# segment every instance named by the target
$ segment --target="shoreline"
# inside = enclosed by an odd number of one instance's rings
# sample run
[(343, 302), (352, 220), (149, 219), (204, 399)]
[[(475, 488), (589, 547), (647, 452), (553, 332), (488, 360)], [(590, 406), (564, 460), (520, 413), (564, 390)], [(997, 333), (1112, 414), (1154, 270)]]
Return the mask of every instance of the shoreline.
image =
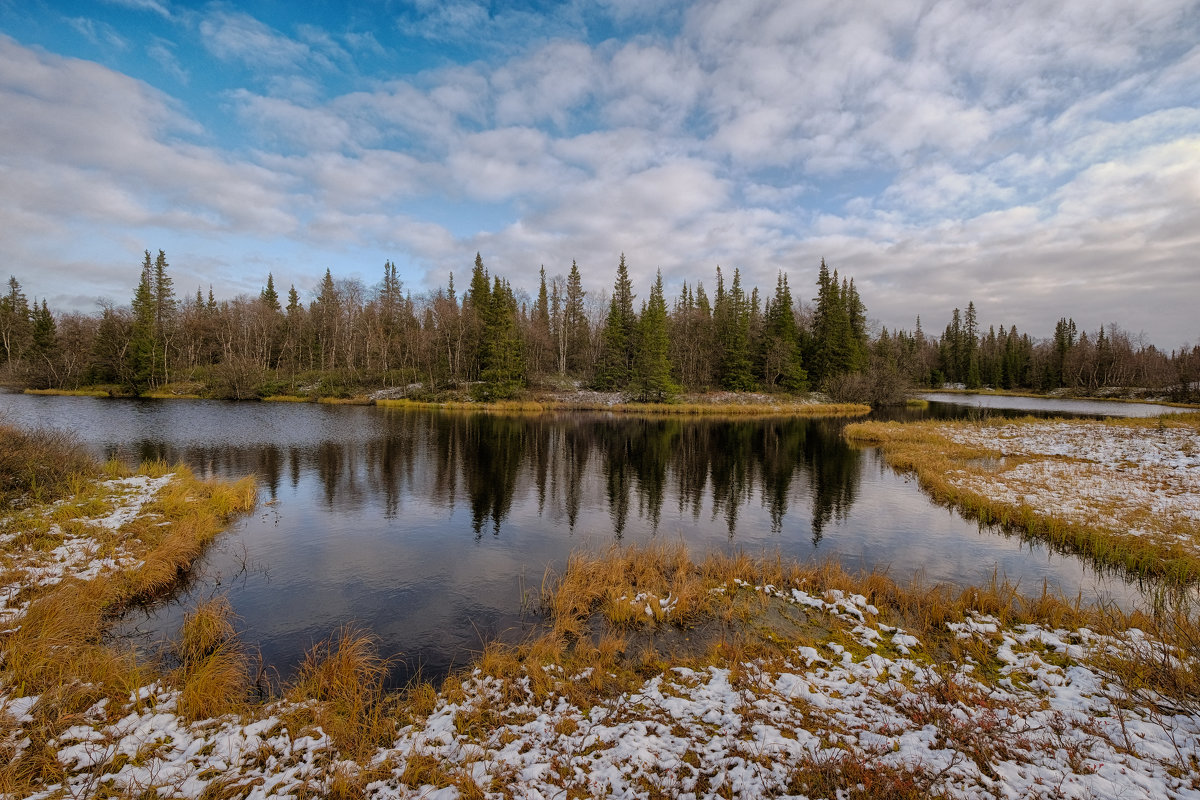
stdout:
[(1178, 402), (1165, 399), (1127, 397), (1099, 394), (1080, 394), (1063, 391), (1057, 394), (1028, 392), (1013, 390), (993, 389), (923, 388), (916, 391), (917, 396), (932, 394), (976, 395), (987, 396), (1027, 398), (1041, 400), (1079, 401), (1088, 402), (1107, 402), (1131, 404), (1156, 405), (1176, 408), (1200, 410), (1200, 404)]
[[(817, 400), (781, 399), (767, 395), (720, 392), (703, 395), (690, 395), (676, 401), (658, 403), (636, 402), (613, 399), (618, 393), (605, 393), (604, 399), (567, 397), (551, 393), (534, 394), (528, 399), (496, 401), (450, 400), (440, 401), (422, 401), (403, 398), (372, 397), (367, 395), (346, 398), (293, 395), (273, 395), (259, 398), (226, 402), (304, 403), (375, 406), (383, 408), (534, 414), (548, 412), (596, 411), (629, 414), (676, 416), (786, 416), (835, 417), (863, 416), (871, 412), (871, 406), (861, 403), (834, 403)], [(20, 393), (38, 396), (75, 396), (114, 399), (140, 399), (110, 394), (102, 389), (60, 390), (44, 390), (24, 389)], [(175, 394), (158, 392), (144, 397), (150, 400), (186, 400), (209, 399), (196, 394)]]
[(1136, 575), (1157, 577), (1181, 586), (1200, 581), (1200, 414), (1173, 414), (1154, 418), (1116, 418), (1099, 421), (1030, 418), (974, 421), (896, 423), (854, 422), (842, 434), (854, 445), (879, 447), (887, 464), (900, 472), (916, 475), (922, 489), (938, 502), (984, 524), (997, 524), (1083, 555), (1104, 566), (1119, 566)]

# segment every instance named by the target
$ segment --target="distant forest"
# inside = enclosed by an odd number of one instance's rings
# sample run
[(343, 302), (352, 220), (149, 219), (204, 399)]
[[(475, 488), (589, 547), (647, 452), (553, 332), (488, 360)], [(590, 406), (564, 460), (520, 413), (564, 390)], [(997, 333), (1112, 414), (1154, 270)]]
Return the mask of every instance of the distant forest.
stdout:
[(671, 303), (665, 297), (661, 272), (639, 303), (622, 254), (610, 295), (590, 298), (575, 262), (566, 276), (541, 273), (536, 295), (517, 294), (506, 278), (490, 274), (478, 254), (462, 295), (451, 272), (447, 285), (419, 296), (405, 290), (392, 262), (385, 263), (378, 285), (325, 275), (306, 304), (294, 285), (282, 296), (269, 274), (260, 294), (217, 301), (211, 290), (177, 296), (165, 252), (146, 252), (129, 306), (103, 303), (97, 313), (56, 312), (43, 300), (30, 303), (14, 275), (0, 301), (0, 379), (9, 385), (43, 389), (72, 389), (99, 386), (127, 395), (190, 392), (241, 400), (275, 395), (350, 396), (384, 388), (421, 400), (466, 395), (482, 400), (512, 398), (536, 388), (618, 391), (634, 401), (666, 401), (683, 392), (744, 391), (790, 394), (821, 390), (837, 401), (900, 402), (909, 390), (950, 384), (1041, 392), (1064, 388), (1088, 395), (1104, 390), (1146, 390), (1182, 401), (1200, 399), (1200, 346), (1168, 353), (1138, 341), (1114, 324), (1088, 333), (1063, 316), (1050, 336), (1036, 338), (1011, 326), (981, 328), (973, 302), (955, 312), (940, 336), (925, 332), (917, 316), (913, 330), (869, 330), (866, 307), (852, 279), (820, 262), (811, 303), (798, 302), (783, 271), (770, 293), (743, 287), (740, 272), (716, 270), (711, 286), (684, 283)]

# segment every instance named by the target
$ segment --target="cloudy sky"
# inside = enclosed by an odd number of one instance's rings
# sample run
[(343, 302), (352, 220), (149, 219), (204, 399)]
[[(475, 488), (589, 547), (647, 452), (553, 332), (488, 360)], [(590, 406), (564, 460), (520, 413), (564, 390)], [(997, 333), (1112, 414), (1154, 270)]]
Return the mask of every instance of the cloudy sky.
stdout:
[(444, 284), (450, 270), (465, 278), (476, 253), (519, 288), (533, 289), (540, 264), (553, 276), (578, 260), (590, 290), (607, 291), (623, 251), (642, 297), (660, 267), (673, 297), (683, 280), (712, 282), (717, 264), (766, 289), (784, 269), (800, 297), (811, 298), (819, 260), (855, 277), (871, 317), (886, 325), (941, 331), (953, 308), (974, 299), (983, 324), (1014, 324), (1036, 336), (1049, 335), (1058, 316), (1071, 316), (1088, 331), (1113, 321), (1165, 349), (1200, 341), (1200, 7), (1198, 0), (977, 0), (854, 2), (843, 0), (615, 0), (538, 3), (415, 0), (351, 3), (0, 0), (0, 269), (58, 309), (96, 310), (96, 298), (129, 301), (143, 250), (166, 250), (179, 293), (211, 285), (219, 298), (260, 290), (268, 273), (308, 294), (325, 270), (374, 285), (391, 258), (414, 294)]

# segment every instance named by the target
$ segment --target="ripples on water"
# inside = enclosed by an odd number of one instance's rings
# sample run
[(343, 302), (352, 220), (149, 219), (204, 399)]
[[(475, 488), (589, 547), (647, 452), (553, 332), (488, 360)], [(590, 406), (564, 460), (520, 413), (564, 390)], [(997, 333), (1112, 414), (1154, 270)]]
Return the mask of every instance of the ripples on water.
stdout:
[[(240, 476), (253, 471), (259, 478), (260, 506), (222, 537), (177, 597), (129, 620), (148, 639), (168, 635), (195, 600), (223, 592), (233, 605), (244, 640), (260, 648), (265, 662), (286, 674), (310, 646), (351, 621), (376, 633), (385, 654), (400, 654), (395, 677), (401, 681), (417, 669), (432, 677), (468, 660), (489, 639), (522, 635), (521, 593), (538, 589), (547, 566), (562, 566), (571, 550), (619, 543), (684, 542), (695, 552), (740, 550), (807, 560), (837, 559), (849, 569), (886, 569), (896, 579), (977, 583), (999, 573), (1035, 593), (1045, 584), (1069, 594), (1131, 601), (1138, 593), (1116, 576), (1097, 574), (1083, 561), (979, 527), (928, 501), (913, 481), (892, 473), (871, 450), (849, 448), (840, 436), (843, 420), (658, 418), (580, 412), (523, 416), (413, 411), (369, 407), (193, 401), (128, 401), (4, 395), (0, 407), (17, 424), (46, 424), (77, 430), (100, 455), (185, 462), (202, 475)], [(897, 412), (902, 417), (963, 415), (962, 408), (934, 404), (928, 412)]]

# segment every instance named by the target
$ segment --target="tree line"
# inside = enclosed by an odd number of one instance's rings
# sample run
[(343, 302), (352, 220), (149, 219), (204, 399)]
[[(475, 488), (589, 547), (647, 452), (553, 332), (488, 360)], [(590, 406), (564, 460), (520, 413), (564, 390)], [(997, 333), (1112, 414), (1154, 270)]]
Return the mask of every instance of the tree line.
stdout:
[(293, 284), (282, 296), (269, 273), (259, 294), (217, 301), (211, 289), (177, 297), (165, 252), (146, 251), (129, 305), (102, 302), (98, 313), (53, 312), (45, 300), (28, 302), (15, 275), (0, 302), (0, 377), (11, 385), (59, 389), (104, 385), (134, 396), (190, 385), (212, 396), (242, 399), (280, 394), (343, 395), (394, 386), (408, 395), (433, 398), (467, 390), (478, 399), (504, 399), (541, 385), (619, 391), (634, 400), (665, 401), (682, 392), (747, 391), (794, 394), (820, 389), (841, 400), (893, 403), (914, 386), (936, 387), (944, 383), (1042, 391), (1063, 387), (1091, 391), (1107, 386), (1170, 390), (1184, 400), (1196, 394), (1200, 348), (1167, 353), (1134, 341), (1115, 325), (1087, 334), (1063, 317), (1052, 337), (1036, 340), (1012, 326), (981, 332), (972, 301), (963, 315), (956, 309), (941, 338), (924, 334), (918, 317), (914, 331), (870, 331), (866, 308), (852, 279), (820, 262), (812, 303), (797, 302), (784, 271), (769, 294), (743, 287), (740, 272), (715, 271), (711, 294), (702, 281), (685, 282), (669, 304), (660, 271), (640, 304), (623, 255), (618, 260), (611, 295), (587, 292), (575, 261), (565, 276), (540, 273), (536, 296), (516, 291), (506, 278), (490, 273), (477, 253), (466, 291), (460, 298), (452, 272), (446, 285), (419, 295), (406, 291), (393, 263), (386, 261), (378, 284), (334, 277), (329, 269), (305, 302)]

